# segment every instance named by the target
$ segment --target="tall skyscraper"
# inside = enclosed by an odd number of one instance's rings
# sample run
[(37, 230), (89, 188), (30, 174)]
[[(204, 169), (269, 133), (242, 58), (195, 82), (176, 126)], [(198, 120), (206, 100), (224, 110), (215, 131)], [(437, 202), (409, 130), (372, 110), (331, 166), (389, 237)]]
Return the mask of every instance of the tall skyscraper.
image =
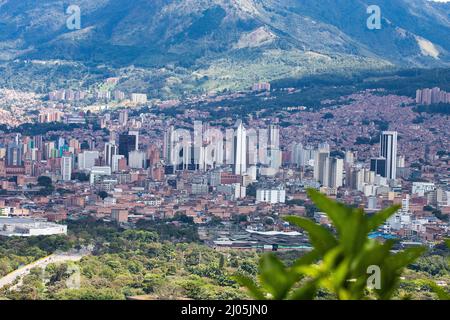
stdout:
[(269, 152), (268, 157), (270, 161), (270, 166), (275, 169), (279, 169), (281, 167), (282, 163), (282, 153), (280, 149), (280, 135), (279, 130), (280, 130), (278, 125), (270, 125), (269, 130)]
[(106, 165), (111, 167), (112, 165), (112, 160), (114, 155), (117, 155), (118, 151), (118, 149), (114, 141), (109, 141), (111, 142), (106, 143), (104, 152), (105, 162)]
[(292, 145), (291, 154), (291, 163), (297, 166), (302, 166), (304, 163), (303, 155), (304, 156), (303, 144), (299, 143), (295, 143)]
[(234, 173), (240, 175), (246, 174), (247, 167), (247, 137), (246, 130), (241, 120), (238, 120), (236, 130), (234, 136)]
[(383, 131), (381, 135), (380, 148), (381, 148), (380, 152), (380, 156), (386, 158), (386, 173), (385, 177), (389, 179), (396, 179), (397, 153), (397, 143), (398, 133), (394, 131)]
[(131, 131), (131, 129), (128, 134), (131, 135), (132, 135), (136, 136), (135, 151), (139, 150), (139, 131), (135, 130)]
[(354, 164), (355, 160), (355, 153), (352, 151), (346, 151), (345, 154), (345, 158), (344, 160), (345, 164), (352, 165)]
[(329, 158), (329, 167), (330, 165), (329, 172), (330, 174), (328, 183), (328, 187), (332, 188), (336, 188), (336, 189), (343, 186), (343, 180), (344, 164), (344, 160), (339, 158)]
[(322, 145), (318, 150), (315, 156), (314, 167), (314, 179), (320, 183), (326, 186), (328, 185), (329, 171), (329, 163), (330, 149), (326, 145)]
[(128, 111), (126, 110), (124, 110), (119, 113), (119, 124), (123, 126), (125, 126), (127, 124), (128, 120)]
[(163, 152), (163, 157), (167, 164), (172, 164), (172, 156), (174, 140), (174, 127), (170, 126), (164, 135)]
[(372, 158), (371, 161), (370, 166), (370, 170), (383, 177), (386, 177), (386, 158), (382, 157), (378, 157), (380, 158)]
[(138, 151), (134, 150), (129, 153), (129, 167), (135, 169), (141, 169), (146, 168), (146, 153), (142, 151)]
[(119, 154), (124, 156), (128, 161), (129, 158), (129, 152), (137, 150), (136, 149), (136, 141), (137, 137), (136, 135), (122, 134), (123, 135), (119, 135)]
[(43, 147), (43, 139), (42, 135), (38, 135), (33, 137), (33, 147), (38, 149), (38, 150), (42, 151)]
[(6, 162), (7, 166), (22, 166), (23, 162), (23, 146), (20, 140), (18, 135), (17, 135), (14, 142), (8, 144), (7, 151), (7, 160)]
[(99, 152), (97, 151), (83, 151), (85, 152), (79, 154), (78, 157), (78, 166), (79, 170), (91, 170), (96, 164), (96, 162), (99, 157)]
[(63, 156), (61, 159), (61, 172), (62, 180), (65, 181), (69, 181), (71, 180), (72, 170), (72, 157), (67, 156)]
[(148, 165), (151, 166), (158, 164), (160, 161), (160, 149), (155, 145), (151, 145), (147, 147), (147, 153)]
[(120, 168), (119, 167), (119, 162), (121, 159), (125, 160), (125, 159), (123, 155), (117, 155), (117, 154), (112, 156), (112, 161), (111, 166), (112, 172), (118, 172)]

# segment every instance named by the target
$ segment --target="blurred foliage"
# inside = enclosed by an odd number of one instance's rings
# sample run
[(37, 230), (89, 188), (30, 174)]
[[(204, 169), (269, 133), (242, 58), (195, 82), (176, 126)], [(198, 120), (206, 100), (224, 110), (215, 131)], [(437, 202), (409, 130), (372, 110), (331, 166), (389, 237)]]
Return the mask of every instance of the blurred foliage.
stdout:
[[(426, 250), (421, 247), (413, 247), (395, 254), (391, 252), (394, 242), (389, 240), (383, 243), (368, 238), (369, 233), (381, 226), (388, 218), (398, 210), (398, 206), (388, 208), (370, 217), (366, 215), (362, 209), (349, 208), (342, 204), (333, 201), (316, 191), (309, 190), (308, 195), (319, 209), (327, 214), (336, 229), (336, 234), (308, 219), (294, 216), (289, 217), (285, 220), (308, 232), (313, 250), (295, 261), (293, 265), (288, 267), (274, 254), (266, 254), (261, 258), (257, 283), (250, 277), (241, 275), (236, 277), (237, 281), (247, 288), (253, 297), (257, 299), (293, 299), (298, 300), (318, 298), (322, 289), (334, 295), (338, 299), (364, 299), (371, 298), (390, 299), (395, 292), (400, 282), (400, 277), (404, 268), (415, 261)], [(380, 270), (379, 286), (368, 287), (375, 269)]]

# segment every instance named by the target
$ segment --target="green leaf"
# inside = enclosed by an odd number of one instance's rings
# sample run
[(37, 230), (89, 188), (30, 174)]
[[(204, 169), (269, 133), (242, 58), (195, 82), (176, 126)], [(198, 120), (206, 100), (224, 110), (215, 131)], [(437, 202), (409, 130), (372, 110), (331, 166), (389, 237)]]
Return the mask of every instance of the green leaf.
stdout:
[(367, 275), (367, 269), (369, 266), (376, 265), (381, 266), (384, 262), (386, 258), (390, 256), (390, 251), (395, 243), (396, 242), (392, 240), (388, 240), (383, 244), (378, 243), (376, 240), (371, 240), (366, 243), (361, 251), (352, 261), (351, 268), (357, 277), (360, 277), (360, 275)]
[(323, 255), (327, 251), (337, 245), (337, 241), (330, 231), (308, 219), (303, 218), (295, 216), (290, 216), (285, 218), (286, 221), (295, 225), (307, 231), (310, 239), (311, 243), (318, 252)]
[(289, 295), (288, 299), (291, 300), (313, 300), (316, 294), (318, 288), (317, 284), (317, 281), (313, 280), (314, 281), (309, 281), (305, 284), (304, 284), (299, 288), (295, 290)]
[(398, 270), (402, 269), (412, 263), (426, 251), (426, 248), (422, 247), (413, 247), (404, 250), (390, 257), (389, 256), (388, 262), (390, 267), (394, 270)]
[(402, 251), (394, 255), (387, 257), (384, 262), (380, 267), (382, 272), (381, 283), (381, 290), (375, 290), (381, 299), (385, 300), (390, 299), (393, 294), (398, 286), (400, 281), (399, 280), (402, 270), (407, 266), (413, 262), (420, 256), (421, 256), (426, 249), (423, 247), (413, 247)]
[(446, 239), (445, 241), (446, 245), (450, 248), (450, 239)]
[(328, 198), (324, 195), (317, 191), (313, 189), (308, 189), (307, 192), (308, 196), (320, 210), (326, 213), (333, 223), (339, 232), (346, 228), (344, 227), (348, 221), (348, 219), (352, 212), (352, 210), (341, 203), (339, 203)]
[(278, 258), (273, 254), (266, 254), (261, 258), (260, 267), (260, 278), (261, 284), (268, 292), (272, 294), (273, 298), (276, 300), (286, 299), (288, 292), (292, 287), (300, 278), (299, 274), (290, 272)]
[(362, 209), (353, 209), (349, 215), (345, 224), (341, 229), (339, 235), (339, 239), (348, 255), (356, 255), (361, 249), (367, 239), (368, 234), (367, 229), (367, 221), (364, 213)]
[(297, 267), (314, 263), (316, 261), (321, 257), (321, 255), (319, 251), (315, 249), (312, 250), (295, 261), (292, 266), (292, 269), (295, 269)]
[(242, 275), (237, 275), (232, 277), (232, 278), (242, 286), (246, 287), (246, 289), (250, 292), (251, 296), (257, 300), (266, 300), (266, 298), (264, 294), (258, 287), (254, 281), (249, 277)]
[(385, 209), (377, 213), (373, 216), (369, 218), (368, 223), (368, 230), (366, 231), (370, 232), (373, 231), (383, 224), (384, 224), (386, 220), (398, 211), (401, 207), (401, 206), (396, 205), (398, 206), (393, 206)]
[(428, 281), (427, 283), (430, 287), (433, 292), (437, 295), (440, 300), (450, 300), (450, 293), (445, 290), (432, 281)]
[(367, 224), (366, 218), (362, 209), (353, 209), (330, 199), (313, 189), (308, 189), (308, 195), (319, 209), (326, 213), (336, 228), (339, 235), (339, 242), (343, 244), (348, 254), (353, 254), (358, 251), (363, 244), (368, 234), (366, 226)]

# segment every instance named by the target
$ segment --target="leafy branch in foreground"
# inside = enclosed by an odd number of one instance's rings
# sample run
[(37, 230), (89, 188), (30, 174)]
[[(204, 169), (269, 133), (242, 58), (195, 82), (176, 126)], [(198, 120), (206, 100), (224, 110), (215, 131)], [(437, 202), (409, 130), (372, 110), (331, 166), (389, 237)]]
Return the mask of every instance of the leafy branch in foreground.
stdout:
[[(440, 300), (450, 300), (450, 293), (440, 286), (433, 281), (428, 281), (427, 283), (433, 292), (437, 295)], [(448, 239), (444, 241), (450, 249), (450, 239)], [(450, 262), (450, 257), (449, 259), (449, 264)]]
[(390, 299), (398, 286), (403, 269), (414, 261), (424, 252), (425, 248), (421, 247), (413, 247), (395, 254), (391, 252), (395, 241), (388, 241), (381, 243), (373, 239), (369, 239), (369, 233), (379, 228), (392, 215), (398, 210), (400, 206), (394, 206), (381, 211), (370, 217), (360, 208), (351, 208), (329, 199), (315, 190), (308, 190), (308, 195), (318, 208), (327, 214), (336, 229), (336, 234), (308, 219), (295, 216), (288, 216), (285, 220), (308, 232), (309, 239), (314, 249), (295, 261), (293, 265), (289, 267), (285, 266), (283, 262), (273, 254), (266, 254), (261, 259), (259, 268), (258, 285), (253, 279), (241, 275), (236, 277), (237, 281), (248, 289), (251, 295), (257, 299), (284, 299), (307, 300), (317, 298), (320, 289), (324, 289), (332, 293), (339, 299), (366, 299), (375, 296), (381, 299)]

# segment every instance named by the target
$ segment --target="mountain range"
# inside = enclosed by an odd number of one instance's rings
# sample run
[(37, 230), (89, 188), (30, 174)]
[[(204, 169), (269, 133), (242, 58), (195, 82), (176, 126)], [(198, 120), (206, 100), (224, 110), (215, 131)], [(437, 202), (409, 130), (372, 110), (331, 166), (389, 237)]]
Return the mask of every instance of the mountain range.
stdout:
[[(205, 90), (233, 89), (257, 81), (297, 77), (318, 73), (348, 72), (399, 67), (445, 67), (450, 65), (450, 3), (440, 3), (424, 0), (135, 0), (81, 0), (77, 1), (45, 0), (0, 0), (0, 60), (7, 61), (18, 59), (49, 60), (56, 59), (76, 61), (94, 65), (104, 64), (118, 68), (141, 68), (152, 71), (146, 75), (151, 78), (163, 74), (161, 80), (169, 87), (181, 82), (201, 87)], [(65, 23), (69, 16), (66, 11), (70, 5), (79, 5), (82, 29), (70, 31)], [(377, 4), (381, 10), (381, 29), (370, 30), (367, 26), (367, 7)]]

